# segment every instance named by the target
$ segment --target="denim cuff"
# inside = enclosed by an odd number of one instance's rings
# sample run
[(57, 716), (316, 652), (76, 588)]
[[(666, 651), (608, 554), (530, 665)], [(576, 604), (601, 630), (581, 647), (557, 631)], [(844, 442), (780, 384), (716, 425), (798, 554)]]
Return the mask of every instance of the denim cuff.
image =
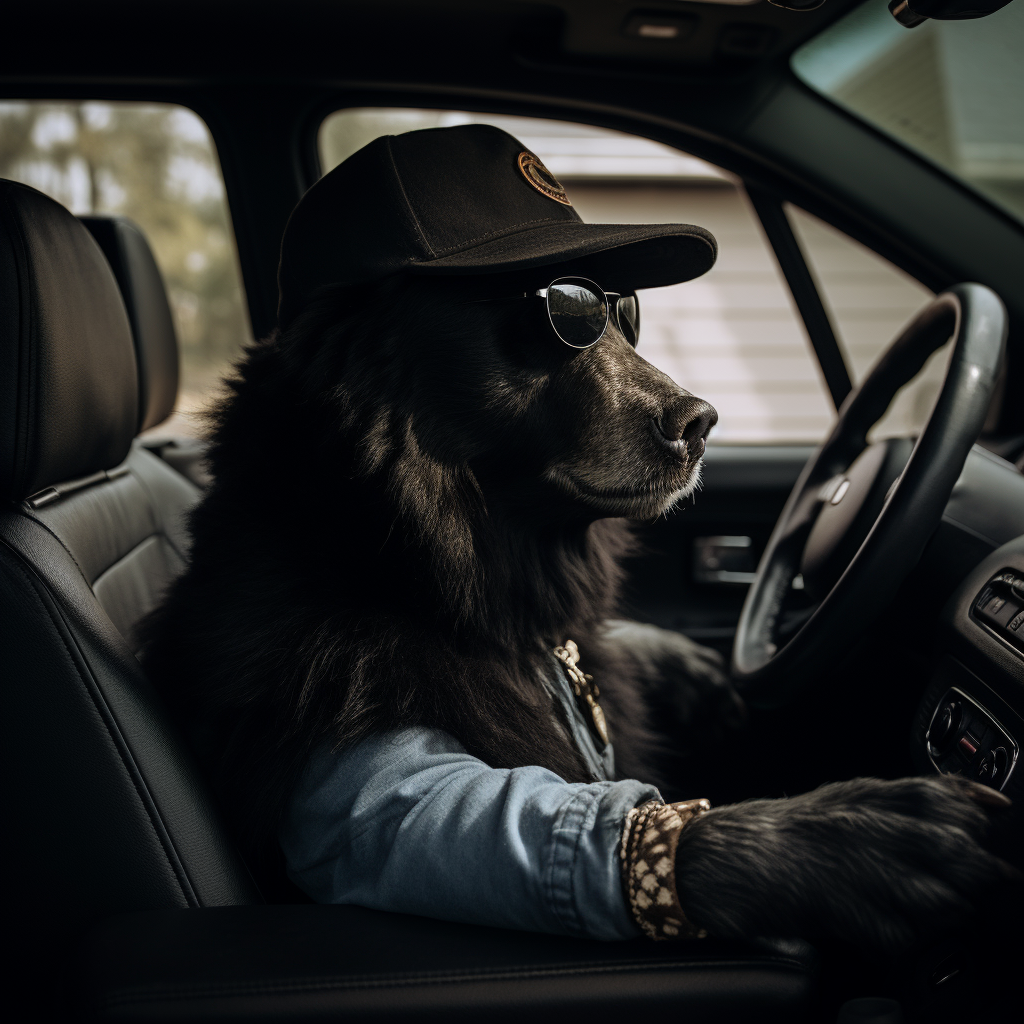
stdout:
[(626, 816), (633, 807), (650, 800), (662, 800), (657, 788), (632, 780), (617, 782), (599, 782), (578, 788), (566, 803), (553, 828), (550, 861), (545, 888), (549, 904), (562, 930), (569, 934), (607, 940), (635, 938), (640, 932), (633, 919), (622, 887), (619, 849)]

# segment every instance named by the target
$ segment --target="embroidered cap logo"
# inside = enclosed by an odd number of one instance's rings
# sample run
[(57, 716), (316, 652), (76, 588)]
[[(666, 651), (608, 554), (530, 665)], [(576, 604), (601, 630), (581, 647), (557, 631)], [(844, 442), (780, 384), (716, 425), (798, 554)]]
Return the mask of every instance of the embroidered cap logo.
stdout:
[(519, 169), (530, 185), (547, 197), (568, 206), (572, 205), (563, 187), (554, 176), (537, 157), (528, 151), (524, 151), (519, 154), (518, 161)]

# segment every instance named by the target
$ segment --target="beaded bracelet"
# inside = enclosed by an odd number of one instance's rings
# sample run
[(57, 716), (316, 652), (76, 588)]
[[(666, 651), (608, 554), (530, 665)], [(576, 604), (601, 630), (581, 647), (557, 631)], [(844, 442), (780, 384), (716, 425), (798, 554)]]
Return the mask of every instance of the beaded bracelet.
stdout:
[(624, 891), (634, 918), (645, 935), (654, 940), (702, 938), (708, 934), (688, 921), (681, 906), (675, 884), (675, 856), (680, 834), (685, 825), (712, 808), (708, 800), (698, 799), (667, 804), (657, 800), (648, 801), (628, 811), (619, 848)]

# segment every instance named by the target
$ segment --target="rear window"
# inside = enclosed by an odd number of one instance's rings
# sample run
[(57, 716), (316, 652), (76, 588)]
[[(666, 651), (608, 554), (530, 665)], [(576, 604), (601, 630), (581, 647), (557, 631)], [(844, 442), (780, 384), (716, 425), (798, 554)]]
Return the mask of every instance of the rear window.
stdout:
[(139, 225), (147, 237), (165, 279), (181, 348), (181, 386), (175, 419), (154, 429), (158, 432), (197, 433), (203, 428), (200, 414), (216, 390), (219, 381), (250, 335), (235, 245), (219, 162), (206, 124), (193, 112), (175, 105), (96, 102), (66, 103), (22, 101), (0, 103), (0, 177), (21, 181), (51, 196), (77, 215), (97, 213), (126, 216)]
[(1012, 3), (989, 17), (965, 21), (927, 21), (910, 31), (898, 24), (888, 11), (886, 0), (869, 0), (796, 51), (792, 59), (793, 70), (807, 85), (945, 169), (1019, 219), (1024, 221), (1024, 4)]

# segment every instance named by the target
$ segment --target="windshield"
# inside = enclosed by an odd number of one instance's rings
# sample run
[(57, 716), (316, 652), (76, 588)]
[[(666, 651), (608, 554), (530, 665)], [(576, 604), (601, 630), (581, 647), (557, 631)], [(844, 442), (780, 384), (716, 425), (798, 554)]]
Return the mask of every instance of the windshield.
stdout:
[(869, 0), (794, 53), (791, 67), (803, 82), (937, 164), (1024, 222), (1024, 4), (1013, 3), (987, 18), (967, 21), (928, 21), (910, 31), (898, 24), (888, 11), (886, 0)]

